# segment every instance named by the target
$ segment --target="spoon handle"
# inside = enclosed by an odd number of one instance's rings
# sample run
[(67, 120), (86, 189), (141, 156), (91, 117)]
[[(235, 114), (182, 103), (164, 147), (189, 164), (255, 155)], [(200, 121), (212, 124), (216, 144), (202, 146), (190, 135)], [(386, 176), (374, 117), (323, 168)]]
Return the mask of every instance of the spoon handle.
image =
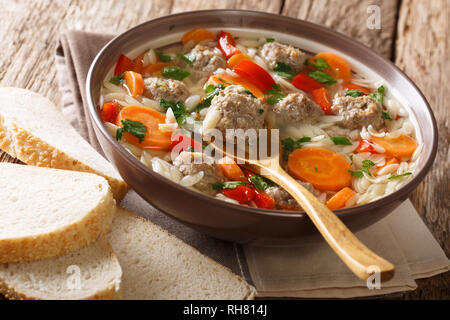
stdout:
[(367, 280), (368, 277), (375, 272), (380, 272), (380, 277), (381, 281), (386, 281), (393, 277), (395, 268), (393, 264), (374, 253), (357, 239), (356, 237), (333, 212), (329, 209), (311, 193), (282, 169), (279, 166), (277, 170), (270, 170), (270, 178), (282, 187), (297, 200), (327, 242), (341, 259), (360, 279)]

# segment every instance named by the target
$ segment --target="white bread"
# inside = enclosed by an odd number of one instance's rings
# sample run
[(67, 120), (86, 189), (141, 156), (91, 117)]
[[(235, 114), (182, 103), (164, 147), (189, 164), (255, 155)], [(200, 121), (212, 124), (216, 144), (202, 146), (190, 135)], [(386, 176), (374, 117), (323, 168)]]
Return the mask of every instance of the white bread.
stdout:
[(33, 261), (56, 256), (87, 246), (109, 230), (113, 218), (115, 203), (107, 181), (103, 178), (94, 174), (29, 166), (9, 163), (0, 163), (0, 263)]
[(115, 198), (119, 202), (127, 192), (128, 187), (109, 162), (99, 154), (68, 124), (52, 102), (46, 98), (30, 91), (18, 88), (4, 87), (0, 89), (0, 148), (12, 156), (29, 165), (95, 173), (102, 176), (108, 180)]
[(123, 272), (122, 283), (123, 299), (171, 299), (253, 299), (256, 291), (242, 279), (227, 269), (154, 224), (136, 215), (118, 207), (111, 231), (107, 237), (119, 259)]
[(22, 263), (13, 263), (0, 265), (0, 293), (4, 294), (7, 299), (45, 300), (121, 299), (121, 280), (122, 272), (119, 262), (110, 245), (103, 238), (88, 247), (54, 258), (38, 261)]

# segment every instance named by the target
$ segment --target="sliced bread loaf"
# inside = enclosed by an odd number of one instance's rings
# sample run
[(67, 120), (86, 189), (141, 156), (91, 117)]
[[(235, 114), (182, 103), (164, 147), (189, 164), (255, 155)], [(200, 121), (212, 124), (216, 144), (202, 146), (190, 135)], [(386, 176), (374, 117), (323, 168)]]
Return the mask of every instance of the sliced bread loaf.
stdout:
[(120, 201), (128, 190), (127, 186), (108, 161), (99, 154), (68, 124), (52, 102), (42, 96), (27, 90), (16, 88), (5, 87), (0, 89), (0, 148), (12, 156), (27, 164), (38, 166), (95, 173), (102, 176), (108, 180), (115, 198)]
[(4, 294), (7, 299), (45, 300), (70, 300), (93, 299), (121, 299), (121, 280), (122, 272), (118, 259), (105, 239), (101, 238), (93, 244), (85, 248), (54, 258), (38, 261), (22, 263), (12, 263), (0, 265), (0, 293)]
[(121, 208), (118, 208), (111, 232), (106, 236), (119, 259), (123, 272), (122, 282), (123, 298), (130, 299), (253, 299), (255, 292), (254, 288), (250, 286), (242, 279), (227, 269), (154, 224), (140, 217)]
[(86, 246), (108, 231), (113, 218), (115, 203), (107, 181), (103, 178), (94, 174), (29, 166), (7, 163), (0, 163), (0, 263), (33, 261), (60, 255)]

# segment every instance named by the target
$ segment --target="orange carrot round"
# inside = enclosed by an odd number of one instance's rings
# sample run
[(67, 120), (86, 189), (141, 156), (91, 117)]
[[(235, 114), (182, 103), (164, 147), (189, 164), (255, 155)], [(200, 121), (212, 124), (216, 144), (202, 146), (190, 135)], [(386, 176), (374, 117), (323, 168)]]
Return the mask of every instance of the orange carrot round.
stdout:
[(264, 101), (264, 94), (258, 87), (248, 80), (247, 79), (240, 76), (234, 77), (236, 76), (232, 76), (225, 74), (221, 74), (217, 75), (214, 75), (209, 78), (206, 84), (207, 85), (213, 84), (214, 85), (218, 84), (222, 84), (226, 86), (230, 85), (230, 83), (243, 86), (245, 88), (251, 92), (254, 96)]
[(417, 142), (413, 139), (406, 135), (402, 134), (396, 137), (384, 136), (386, 137), (372, 137), (371, 139), (373, 143), (385, 149), (386, 154), (391, 155), (389, 156), (395, 157), (402, 160), (405, 159), (409, 159), (417, 148)]
[(241, 168), (238, 166), (234, 160), (228, 157), (223, 157), (225, 158), (220, 159), (217, 163), (223, 174), (229, 179), (236, 181), (246, 181), (247, 179)]
[(123, 77), (125, 81), (125, 84), (129, 91), (130, 95), (132, 95), (132, 97), (135, 97), (143, 94), (144, 87), (143, 83), (143, 79), (141, 74), (133, 71), (126, 71)]
[(307, 147), (294, 150), (289, 156), (288, 161), (288, 170), (291, 175), (298, 179), (311, 183), (316, 189), (324, 191), (337, 191), (347, 186), (351, 186), (352, 180), (351, 174), (347, 171), (351, 169), (350, 165), (345, 158), (326, 149), (320, 148)]
[(121, 120), (131, 120), (139, 122), (146, 126), (147, 130), (143, 139), (140, 143), (139, 138), (127, 132), (124, 133), (123, 138), (128, 142), (140, 148), (148, 148), (164, 150), (170, 149), (171, 143), (171, 132), (164, 132), (160, 130), (158, 125), (165, 122), (165, 116), (154, 109), (138, 106), (127, 106), (121, 110), (118, 116), (117, 125), (121, 126)]
[(314, 61), (322, 57), (328, 64), (331, 67), (322, 71), (329, 73), (332, 77), (342, 79), (346, 83), (351, 81), (351, 71), (350, 67), (348, 63), (345, 59), (338, 55), (334, 53), (328, 52), (322, 52), (311, 58), (311, 61)]
[(329, 209), (331, 210), (335, 210), (340, 209), (345, 207), (347, 202), (348, 201), (356, 194), (351, 188), (345, 187), (339, 191), (328, 200), (326, 204)]
[(247, 60), (251, 61), (251, 58), (247, 55), (243, 53), (239, 53), (234, 55), (229, 59), (227, 64), (229, 69), (233, 69), (241, 60)]
[(182, 43), (185, 44), (192, 40), (196, 43), (200, 42), (201, 41), (209, 39), (213, 40), (215, 39), (215, 35), (210, 31), (206, 29), (200, 29), (202, 28), (198, 29), (194, 29), (184, 34), (182, 38)]

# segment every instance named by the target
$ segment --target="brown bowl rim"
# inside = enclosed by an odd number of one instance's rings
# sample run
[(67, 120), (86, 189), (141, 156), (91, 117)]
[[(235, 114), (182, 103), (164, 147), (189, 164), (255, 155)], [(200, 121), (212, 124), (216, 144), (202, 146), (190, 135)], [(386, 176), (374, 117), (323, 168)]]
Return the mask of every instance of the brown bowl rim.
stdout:
[[(400, 198), (406, 198), (409, 193), (413, 191), (424, 178), (430, 169), (436, 156), (438, 143), (438, 132), (436, 120), (432, 110), (425, 96), (410, 78), (392, 62), (365, 45), (341, 33), (320, 25), (300, 19), (271, 13), (250, 10), (234, 9), (211, 9), (209, 10), (199, 10), (182, 12), (152, 19), (137, 25), (116, 36), (104, 46), (96, 56), (89, 69), (86, 81), (86, 94), (89, 112), (91, 120), (117, 152), (131, 165), (151, 176), (162, 183), (167, 183), (181, 192), (186, 192), (203, 201), (211, 202), (211, 204), (218, 205), (250, 214), (270, 216), (285, 219), (297, 219), (306, 217), (306, 214), (299, 211), (290, 211), (262, 209), (230, 203), (187, 188), (153, 171), (122, 147), (109, 133), (103, 124), (97, 111), (96, 103), (93, 101), (91, 80), (99, 59), (112, 44), (122, 38), (126, 37), (148, 24), (179, 18), (191, 15), (208, 13), (225, 15), (230, 14), (246, 14), (266, 17), (272, 20), (278, 19), (292, 22), (298, 25), (305, 25), (309, 27), (332, 35), (346, 42), (350, 45), (364, 51), (370, 56), (375, 57), (392, 68), (419, 94), (425, 105), (432, 122), (432, 129), (433, 145), (429, 156), (422, 168), (403, 186), (398, 190), (380, 199), (365, 204), (343, 209), (334, 210), (335, 214), (341, 217), (362, 213), (367, 213), (394, 201)], [(168, 27), (174, 22), (167, 22)], [(358, 59), (361, 64), (368, 65)]]

